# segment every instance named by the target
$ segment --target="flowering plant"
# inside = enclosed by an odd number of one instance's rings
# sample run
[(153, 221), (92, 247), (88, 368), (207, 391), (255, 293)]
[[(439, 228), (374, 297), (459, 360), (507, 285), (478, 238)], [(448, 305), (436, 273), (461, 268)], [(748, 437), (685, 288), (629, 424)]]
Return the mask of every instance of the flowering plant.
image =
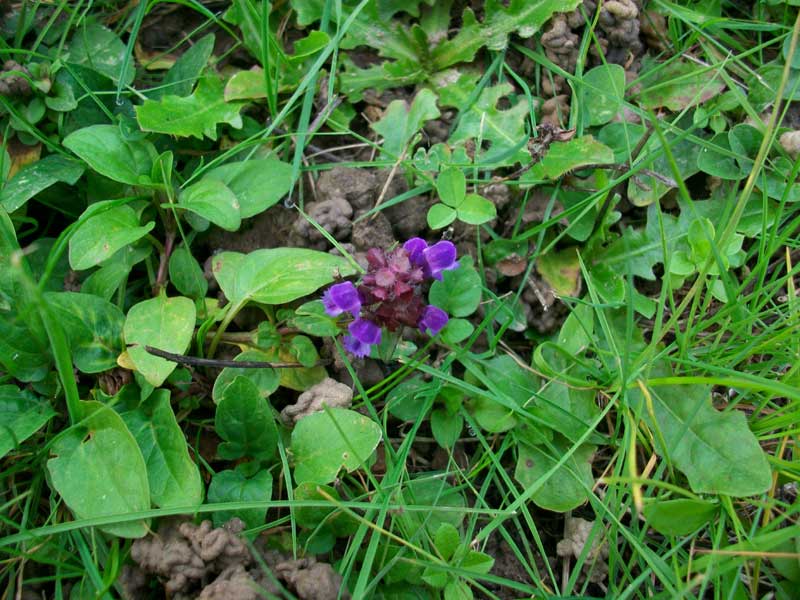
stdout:
[(431, 245), (421, 238), (412, 238), (399, 247), (389, 251), (373, 248), (367, 252), (368, 269), (358, 286), (349, 281), (332, 285), (323, 295), (323, 301), (327, 315), (336, 316), (347, 313), (355, 319), (348, 326), (349, 334), (343, 338), (344, 347), (356, 356), (361, 357), (368, 355), (372, 346), (380, 343), (382, 328), (394, 331), (403, 326), (418, 327), (422, 332), (436, 335), (448, 322), (448, 313), (437, 307), (426, 303), (423, 296), (424, 283), (432, 279), (442, 280), (442, 272), (459, 267), (455, 247), (450, 241), (440, 241)]

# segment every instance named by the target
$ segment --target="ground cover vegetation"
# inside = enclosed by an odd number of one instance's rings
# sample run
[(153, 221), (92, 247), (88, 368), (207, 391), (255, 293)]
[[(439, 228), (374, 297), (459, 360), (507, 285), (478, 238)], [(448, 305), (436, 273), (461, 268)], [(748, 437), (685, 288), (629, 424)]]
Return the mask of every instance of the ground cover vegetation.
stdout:
[(0, 575), (4, 598), (301, 598), (797, 598), (800, 581), (798, 424), (800, 420), (800, 186), (800, 13), (796, 1), (494, 0), (69, 1), (0, 3)]

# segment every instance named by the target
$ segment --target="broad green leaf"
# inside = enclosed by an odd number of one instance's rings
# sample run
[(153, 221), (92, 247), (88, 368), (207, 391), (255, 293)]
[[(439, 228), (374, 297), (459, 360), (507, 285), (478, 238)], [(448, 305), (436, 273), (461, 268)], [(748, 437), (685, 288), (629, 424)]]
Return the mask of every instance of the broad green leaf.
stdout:
[(126, 86), (134, 80), (135, 70), (132, 63), (128, 64), (126, 70), (122, 72), (127, 49), (125, 45), (114, 32), (94, 21), (82, 21), (81, 25), (77, 28), (69, 44), (66, 60), (71, 63), (85, 66), (106, 76), (115, 82), (121, 80)]
[(272, 476), (268, 470), (262, 470), (248, 478), (238, 470), (226, 470), (215, 473), (209, 486), (207, 501), (211, 503), (255, 501), (265, 502), (264, 508), (244, 509), (214, 512), (212, 517), (215, 527), (221, 527), (232, 518), (237, 517), (244, 521), (247, 528), (254, 528), (262, 526), (265, 520), (267, 508), (266, 504), (271, 500), (272, 492)]
[(718, 95), (725, 87), (724, 81), (715, 70), (703, 67), (694, 63), (681, 61), (674, 61), (665, 65), (659, 65), (641, 75), (639, 99), (640, 106), (645, 109), (655, 109), (663, 107), (676, 112), (693, 105), (702, 104)]
[(635, 388), (629, 391), (629, 400), (638, 410), (654, 433), (657, 452), (687, 476), (691, 488), (695, 493), (722, 494), (738, 497), (760, 494), (770, 488), (772, 473), (764, 452), (748, 426), (744, 414), (734, 410), (720, 412), (714, 409), (711, 403), (710, 387), (702, 385), (664, 385), (649, 388), (651, 400), (646, 404), (641, 392)]
[(194, 303), (188, 298), (182, 297), (167, 298), (162, 292), (158, 297), (140, 302), (132, 307), (128, 312), (124, 327), (124, 335), (128, 348), (128, 353), (137, 371), (143, 375), (148, 382), (155, 387), (159, 387), (176, 367), (177, 363), (152, 355), (145, 350), (145, 346), (150, 346), (173, 353), (182, 353), (188, 348), (194, 329), (196, 312)]
[(142, 453), (147, 469), (151, 502), (160, 508), (197, 506), (201, 504), (203, 499), (203, 485), (197, 465), (191, 459), (185, 437), (178, 424), (170, 403), (170, 391), (158, 388), (145, 402), (140, 408), (122, 413), (122, 418), (136, 440)]
[(334, 336), (339, 333), (339, 326), (336, 319), (327, 315), (323, 303), (319, 300), (314, 300), (305, 303), (296, 309), (294, 317), (291, 320), (292, 325), (302, 332), (311, 335), (319, 337)]
[(441, 339), (447, 344), (456, 344), (468, 338), (474, 332), (474, 325), (468, 320), (460, 318), (451, 318), (441, 332)]
[(88, 164), (93, 170), (115, 181), (131, 185), (149, 185), (153, 162), (157, 156), (154, 146), (146, 140), (126, 140), (121, 133), (119, 127), (111, 125), (93, 125), (75, 131), (64, 138), (63, 144)]
[(456, 219), (457, 211), (454, 209), (441, 203), (436, 203), (429, 207), (426, 219), (429, 227), (432, 229), (441, 229), (448, 226)]
[(575, 509), (586, 501), (594, 483), (591, 467), (591, 459), (595, 446), (585, 445), (579, 446), (566, 462), (551, 474), (546, 475), (562, 458), (569, 450), (572, 444), (557, 435), (552, 442), (556, 454), (544, 447), (518, 443), (518, 458), (514, 474), (515, 479), (529, 492), (531, 487), (536, 486), (536, 490), (531, 494), (531, 500), (542, 508), (556, 512), (565, 512)]
[(488, 360), (463, 362), (468, 369), (468, 380), (479, 382), (489, 389), (489, 393), (477, 395), (468, 402), (468, 407), (481, 428), (491, 432), (500, 432), (507, 431), (520, 423), (520, 408), (530, 403), (539, 388), (539, 379), (532, 371), (521, 366), (511, 356), (501, 355)]
[[(142, 454), (134, 438), (119, 415), (110, 408), (98, 402), (82, 402), (85, 418), (79, 426), (72, 429), (53, 444), (52, 451), (55, 457), (48, 460), (47, 466), (52, 484), (78, 519), (86, 519), (140, 512), (150, 509), (150, 500), (147, 470)], [(143, 537), (148, 531), (146, 521), (133, 521), (107, 525), (100, 528), (107, 532), (122, 537)]]
[(217, 451), (220, 457), (227, 460), (249, 457), (264, 460), (272, 458), (277, 449), (278, 431), (270, 405), (261, 395), (254, 382), (244, 377), (238, 376), (222, 391), (215, 417), (215, 428), (217, 433), (225, 442), (219, 445)]
[(452, 557), (461, 541), (458, 529), (450, 523), (442, 523), (434, 534), (434, 544), (437, 551), (443, 560), (448, 561)]
[(604, 64), (596, 67), (587, 72), (579, 82), (585, 109), (584, 123), (589, 126), (595, 126), (607, 123), (613, 119), (622, 108), (625, 90), (625, 70), (618, 64)]
[(453, 448), (459, 437), (463, 428), (463, 418), (459, 413), (451, 414), (444, 410), (436, 408), (431, 413), (430, 420), (430, 424), (433, 436), (441, 448)]
[(0, 385), (0, 459), (17, 447), (45, 425), (56, 413), (47, 401), (38, 397), (29, 391), (20, 389), (14, 385)]
[(710, 175), (729, 180), (736, 180), (744, 177), (748, 174), (742, 172), (737, 162), (728, 140), (728, 133), (724, 132), (716, 135), (709, 141), (705, 142), (697, 157), (697, 167), (702, 171)]
[(134, 210), (126, 205), (116, 206), (90, 217), (76, 229), (69, 242), (69, 258), (70, 266), (75, 270), (84, 270), (97, 265), (114, 255), (119, 250), (143, 237), (153, 229), (155, 224), (152, 220), (143, 226), (139, 226), (139, 218)]
[[(343, 510), (338, 510), (332, 502), (330, 507), (304, 506), (298, 505), (293, 512), (294, 517), (301, 526), (308, 529), (315, 529), (320, 526), (327, 528), (337, 537), (344, 537), (354, 534), (358, 527), (358, 522)], [(294, 492), (294, 499), (299, 505), (304, 501), (324, 502), (330, 503), (329, 499), (320, 492), (323, 492), (335, 501), (341, 501), (340, 493), (334, 487), (310, 482), (306, 482), (297, 486)]]
[(581, 268), (577, 250), (574, 248), (561, 251), (551, 251), (540, 256), (536, 263), (536, 267), (542, 277), (553, 289), (558, 296), (575, 296), (581, 291)]
[(610, 148), (599, 142), (590, 135), (585, 135), (566, 142), (554, 142), (549, 148), (543, 159), (532, 167), (530, 171), (520, 178), (520, 182), (532, 182), (548, 180), (554, 180), (569, 172), (588, 165), (599, 164), (610, 164), (614, 162), (614, 153)]
[(101, 264), (100, 268), (90, 274), (82, 283), (81, 292), (95, 295), (109, 301), (119, 287), (125, 281), (133, 266), (145, 259), (152, 251), (152, 246), (149, 242), (130, 245), (123, 248)]
[(228, 252), (220, 253), (213, 258), (212, 267), (215, 277), (229, 301), (234, 305), (240, 305), (250, 301), (266, 304), (284, 304), (305, 296), (332, 282), (336, 275), (345, 276), (353, 274), (353, 267), (346, 259), (326, 253), (313, 250), (297, 248), (275, 248), (258, 250), (245, 255)]
[[(319, 365), (309, 368), (286, 368), (278, 369), (280, 378), (280, 386), (297, 391), (304, 391), (315, 385), (325, 379), (327, 372), (323, 366)], [(299, 363), (295, 354), (289, 345), (282, 345), (279, 347), (273, 347), (266, 351), (267, 360), (274, 362)]]
[(457, 215), (459, 220), (465, 223), (473, 225), (479, 225), (492, 220), (497, 216), (496, 207), (491, 201), (477, 194), (470, 193), (466, 195), (463, 201), (457, 209)]
[(74, 160), (58, 155), (50, 155), (38, 161), (26, 165), (16, 173), (12, 179), (6, 183), (0, 192), (0, 205), (9, 213), (13, 212), (21, 207), (40, 192), (58, 182), (64, 182), (73, 186), (84, 172), (83, 166)]
[(180, 193), (177, 206), (184, 208), (196, 214), (227, 231), (237, 231), (241, 223), (240, 209), (237, 197), (223, 182), (214, 179), (204, 178), (196, 183), (186, 188)]
[(453, 167), (448, 167), (440, 173), (436, 180), (436, 188), (440, 201), (451, 208), (458, 208), (465, 198), (466, 194), (466, 179), (463, 173), (460, 169)]
[[(698, 155), (701, 150), (701, 145), (689, 139), (685, 138), (676, 141), (675, 135), (665, 134), (666, 140), (670, 145), (673, 158), (680, 174), (684, 181), (699, 170), (697, 165)], [(651, 176), (639, 175), (637, 183), (630, 179), (628, 185), (628, 198), (635, 206), (645, 206), (659, 199), (671, 189), (675, 187)], [(652, 162), (650, 169), (671, 179), (675, 177), (669, 162), (659, 140), (651, 139), (642, 154), (648, 157), (658, 153), (660, 156)]]
[(460, 578), (448, 581), (444, 589), (444, 600), (473, 600), (474, 596), (472, 589), (466, 581)]
[[(245, 377), (253, 382), (262, 398), (267, 398), (278, 388), (280, 376), (277, 370), (270, 368), (262, 368), (256, 369), (225, 367), (215, 379), (212, 395), (213, 401), (219, 404), (227, 387), (238, 377)], [(270, 354), (259, 350), (247, 350), (237, 355), (233, 360), (238, 361), (248, 361), (271, 362)]]
[(267, 88), (265, 84), (265, 76), (263, 70), (257, 68), (253, 70), (244, 70), (234, 73), (226, 83), (224, 90), (224, 97), (227, 102), (242, 100), (249, 100), (262, 99), (267, 97)]
[(142, 130), (184, 137), (194, 136), (201, 140), (205, 136), (213, 140), (217, 140), (217, 124), (226, 123), (237, 129), (242, 128), (242, 120), (239, 113), (243, 105), (239, 102), (227, 103), (223, 96), (223, 85), (215, 75), (209, 75), (200, 79), (192, 95), (185, 97), (168, 95), (159, 100), (145, 100), (143, 104), (136, 107), (136, 115)]
[(291, 165), (274, 158), (265, 158), (224, 164), (209, 171), (204, 175), (204, 179), (213, 179), (221, 181), (235, 194), (239, 204), (239, 211), (242, 219), (257, 215), (275, 204), (292, 189), (293, 182)]
[(711, 520), (719, 509), (719, 505), (715, 502), (701, 500), (685, 499), (665, 500), (655, 499), (646, 504), (643, 511), (648, 525), (664, 535), (681, 536), (690, 534)]
[(480, 276), (472, 265), (461, 259), (464, 264), (455, 270), (443, 271), (443, 280), (434, 282), (429, 293), (429, 299), (430, 303), (446, 311), (452, 317), (465, 317), (471, 315), (477, 308), (480, 303), (483, 288)]
[(449, 484), (445, 478), (439, 473), (418, 473), (416, 477), (406, 482), (397, 493), (396, 504), (403, 506), (413, 506), (422, 508), (426, 510), (399, 511), (394, 521), (400, 525), (407, 538), (419, 533), (422, 528), (433, 537), (444, 522), (458, 528), (466, 516), (462, 509), (466, 506), (466, 500), (459, 489)]
[(416, 95), (410, 106), (405, 100), (395, 100), (390, 103), (381, 119), (370, 126), (384, 139), (381, 151), (391, 159), (395, 160), (406, 150), (410, 155), (412, 150), (406, 146), (426, 122), (439, 117), (440, 113), (436, 104), (437, 98), (435, 93), (427, 89), (422, 89)]
[(170, 280), (180, 293), (192, 298), (197, 299), (205, 297), (208, 287), (208, 283), (204, 276), (202, 268), (189, 250), (182, 246), (173, 251), (169, 261), (169, 272)]
[(157, 101), (167, 95), (183, 97), (190, 94), (196, 81), (206, 67), (214, 47), (215, 41), (215, 34), (207, 34), (189, 47), (174, 64), (167, 73), (161, 85), (148, 94), (148, 97)]
[(95, 295), (73, 292), (48, 292), (44, 297), (52, 316), (60, 323), (69, 344), (75, 366), (83, 373), (99, 373), (116, 367), (116, 358), (125, 349), (122, 333), (125, 316), (117, 306)]
[(294, 463), (294, 479), (298, 485), (305, 482), (326, 483), (333, 481), (342, 468), (349, 472), (361, 467), (366, 468), (367, 464), (382, 437), (380, 427), (367, 417), (349, 409), (332, 408), (306, 416), (299, 421), (292, 432), (291, 443), (291, 450)]

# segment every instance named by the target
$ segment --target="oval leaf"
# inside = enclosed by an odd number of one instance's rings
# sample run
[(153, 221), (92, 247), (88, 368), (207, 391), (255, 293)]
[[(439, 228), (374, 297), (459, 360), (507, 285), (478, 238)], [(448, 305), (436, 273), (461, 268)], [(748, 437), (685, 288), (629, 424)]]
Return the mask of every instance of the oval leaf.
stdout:
[(49, 403), (28, 391), (24, 391), (13, 385), (1, 385), (0, 390), (0, 435), (0, 459), (31, 436), (48, 422), (56, 413), (51, 407)]
[(238, 375), (229, 386), (224, 388), (215, 416), (215, 429), (219, 436), (226, 441), (218, 446), (218, 455), (224, 459), (237, 459), (245, 456), (265, 460), (271, 458), (277, 450), (278, 431), (272, 411), (266, 400), (261, 396), (257, 387), (251, 380)]
[(69, 263), (73, 270), (84, 270), (94, 266), (113, 256), (117, 251), (145, 236), (156, 225), (152, 221), (140, 227), (138, 217), (132, 208), (123, 205), (114, 207), (90, 217), (77, 228), (69, 242)]
[(461, 170), (453, 167), (443, 170), (436, 180), (436, 188), (440, 199), (444, 204), (453, 208), (458, 208), (465, 199), (466, 191), (466, 178)]
[(178, 206), (190, 211), (228, 231), (236, 231), (241, 223), (238, 200), (232, 191), (223, 183), (217, 180), (205, 178), (183, 190), (178, 198)]
[(266, 158), (224, 164), (205, 173), (204, 179), (214, 179), (222, 182), (234, 193), (238, 201), (240, 215), (242, 219), (257, 215), (275, 204), (292, 189), (293, 182), (291, 165), (274, 158)]
[(468, 194), (457, 210), (457, 215), (459, 220), (465, 223), (473, 225), (479, 225), (492, 220), (497, 216), (495, 205), (490, 201), (477, 194)]
[(152, 143), (142, 140), (133, 141), (124, 139), (118, 127), (110, 125), (94, 125), (73, 132), (64, 139), (63, 144), (87, 163), (93, 170), (115, 181), (131, 185), (145, 185), (149, 183), (153, 161), (157, 155)]

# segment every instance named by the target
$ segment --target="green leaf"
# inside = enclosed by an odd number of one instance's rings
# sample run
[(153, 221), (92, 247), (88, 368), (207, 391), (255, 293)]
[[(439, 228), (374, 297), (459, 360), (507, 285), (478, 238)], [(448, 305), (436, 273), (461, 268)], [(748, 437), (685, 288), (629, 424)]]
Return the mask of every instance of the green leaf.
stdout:
[(49, 420), (57, 414), (47, 401), (38, 397), (30, 391), (20, 389), (13, 385), (0, 385), (0, 459), (17, 447), (45, 425)]
[(153, 504), (162, 508), (195, 506), (201, 504), (203, 499), (203, 485), (197, 465), (191, 459), (185, 437), (178, 424), (170, 403), (170, 391), (159, 388), (146, 400), (140, 408), (122, 413), (121, 417), (134, 437), (142, 453), (146, 465), (149, 484), (150, 498)]
[(448, 167), (441, 172), (436, 180), (436, 187), (439, 198), (446, 205), (453, 208), (458, 208), (464, 200), (466, 195), (466, 179), (463, 173), (460, 169), (453, 167)]
[(85, 66), (106, 76), (117, 83), (121, 78), (123, 84), (128, 85), (134, 80), (135, 70), (132, 63), (128, 64), (124, 72), (122, 71), (127, 49), (124, 43), (109, 29), (93, 21), (82, 21), (82, 25), (77, 28), (69, 44), (66, 60), (71, 63)]
[(444, 589), (444, 600), (473, 600), (474, 596), (472, 589), (463, 579), (449, 580)]
[(615, 64), (604, 64), (596, 67), (587, 72), (581, 80), (581, 88), (584, 108), (585, 106), (584, 124), (588, 126), (595, 126), (604, 124), (609, 122), (618, 114), (622, 107), (625, 90), (625, 71), (622, 66)]
[(372, 129), (384, 139), (382, 153), (386, 155), (391, 159), (397, 159), (403, 151), (410, 151), (407, 145), (427, 121), (438, 118), (440, 114), (436, 104), (437, 100), (436, 94), (429, 89), (422, 89), (416, 95), (410, 106), (405, 100), (395, 100), (390, 103), (379, 121), (371, 125)]
[(728, 138), (728, 133), (724, 132), (716, 135), (701, 148), (697, 157), (697, 165), (698, 169), (710, 175), (729, 180), (739, 180), (748, 174), (742, 172), (732, 151)]
[(418, 533), (422, 528), (432, 537), (437, 532), (443, 523), (448, 523), (456, 528), (460, 526), (465, 516), (463, 509), (466, 505), (466, 501), (459, 489), (450, 485), (440, 473), (418, 473), (417, 477), (406, 482), (397, 494), (396, 503), (401, 506), (416, 506), (426, 510), (402, 511), (395, 517), (395, 522), (400, 525), (408, 538)]
[[(51, 483), (78, 519), (88, 519), (142, 512), (151, 508), (147, 470), (142, 454), (134, 438), (119, 415), (110, 408), (98, 402), (81, 402), (85, 418), (79, 427), (72, 428), (52, 445), (54, 456), (47, 463)], [(100, 527), (106, 532), (122, 537), (143, 537), (149, 531), (145, 521), (130, 521)]]
[(722, 494), (739, 497), (763, 493), (771, 486), (772, 473), (767, 459), (756, 438), (749, 429), (744, 414), (734, 410), (719, 412), (712, 407), (709, 385), (661, 385), (650, 389), (651, 400), (646, 403), (638, 389), (629, 390), (629, 402), (638, 409), (655, 434), (656, 451), (687, 476), (691, 488), (695, 493)]
[(58, 155), (50, 155), (40, 160), (26, 165), (16, 173), (12, 179), (6, 183), (0, 192), (0, 206), (10, 213), (15, 211), (21, 207), (40, 192), (58, 182), (64, 182), (73, 186), (84, 172), (83, 166), (74, 160)]
[(587, 165), (598, 164), (610, 164), (614, 162), (614, 154), (611, 148), (597, 141), (590, 135), (585, 135), (566, 142), (553, 142), (543, 159), (532, 167), (529, 172), (520, 177), (520, 181), (525, 183), (557, 179), (567, 173)]
[(667, 500), (655, 499), (644, 506), (644, 515), (647, 520), (648, 525), (664, 535), (681, 536), (691, 534), (700, 527), (706, 524), (712, 519), (719, 509), (718, 503), (703, 500), (683, 499)]
[(173, 251), (170, 257), (169, 264), (169, 272), (170, 280), (177, 290), (182, 294), (194, 299), (204, 298), (208, 288), (208, 283), (204, 276), (204, 273), (202, 268), (189, 250), (182, 246)]
[(521, 407), (527, 404), (536, 393), (539, 387), (538, 377), (530, 370), (519, 365), (511, 356), (504, 355), (478, 362), (465, 362), (470, 380), (476, 379), (488, 388), (489, 393), (478, 395), (470, 400), (468, 405), (479, 426), (487, 431), (494, 432), (505, 432), (519, 424)]
[(93, 170), (117, 182), (132, 185), (147, 185), (151, 183), (150, 177), (153, 163), (157, 155), (154, 145), (145, 140), (126, 140), (121, 133), (119, 127), (110, 125), (92, 125), (73, 132), (63, 140), (63, 144), (88, 164)]
[(452, 557), (460, 543), (460, 536), (456, 527), (449, 523), (442, 523), (434, 534), (434, 544), (439, 554), (443, 560), (448, 561)]
[(61, 325), (69, 345), (75, 365), (82, 373), (99, 373), (116, 367), (116, 358), (125, 349), (122, 333), (125, 316), (117, 306), (94, 295), (74, 292), (50, 292), (43, 295), (52, 315)]
[[(358, 522), (343, 510), (338, 509), (331, 503), (331, 507), (307, 506), (301, 506), (303, 501), (323, 502), (330, 503), (329, 497), (337, 502), (341, 500), (340, 494), (334, 487), (310, 482), (305, 482), (297, 487), (294, 492), (294, 501), (298, 503), (293, 512), (298, 524), (307, 529), (315, 529), (321, 526), (330, 529), (336, 537), (345, 537), (353, 534), (357, 530)], [(323, 491), (329, 498), (323, 495)]]
[(430, 206), (426, 217), (428, 225), (431, 229), (441, 229), (448, 226), (456, 219), (457, 211), (454, 209), (441, 203), (438, 203)]
[(152, 251), (152, 245), (140, 243), (140, 244), (126, 246), (101, 264), (100, 268), (90, 274), (83, 282), (81, 292), (98, 296), (106, 300), (110, 300), (118, 288), (127, 278), (133, 266), (145, 259)]
[(576, 296), (581, 290), (581, 268), (576, 247), (559, 251), (551, 251), (539, 256), (536, 266), (543, 279), (551, 286), (558, 296)]
[(457, 318), (451, 318), (441, 332), (441, 339), (447, 344), (454, 345), (468, 338), (474, 332), (474, 327), (471, 322), (465, 319)]
[(226, 441), (218, 446), (217, 452), (221, 458), (228, 460), (249, 457), (264, 460), (271, 459), (277, 449), (278, 431), (272, 411), (268, 403), (261, 395), (255, 384), (245, 377), (237, 376), (222, 392), (220, 401), (216, 409), (215, 428), (218, 435)]
[[(215, 380), (212, 394), (213, 402), (219, 404), (227, 387), (238, 377), (242, 377), (251, 380), (256, 387), (261, 397), (267, 399), (279, 386), (280, 376), (277, 370), (270, 368), (264, 368), (254, 369), (226, 367), (220, 373)], [(267, 362), (271, 361), (271, 355), (259, 350), (247, 350), (237, 355), (233, 361), (252, 361)]]
[(184, 137), (194, 136), (201, 140), (205, 136), (213, 140), (217, 140), (217, 124), (226, 123), (237, 129), (242, 128), (242, 120), (239, 114), (243, 104), (239, 102), (227, 103), (223, 95), (223, 86), (220, 80), (213, 74), (200, 79), (195, 90), (190, 97), (182, 97), (168, 95), (157, 101), (148, 99), (141, 105), (136, 107), (136, 115), (142, 130)]
[(167, 95), (183, 97), (190, 94), (195, 83), (207, 65), (215, 44), (215, 34), (207, 34), (191, 45), (172, 66), (165, 76), (161, 86), (149, 93), (148, 97), (157, 101)]
[(466, 195), (463, 201), (457, 209), (457, 216), (460, 221), (472, 225), (479, 225), (492, 220), (497, 216), (496, 207), (491, 201), (477, 194), (471, 193)]
[(465, 317), (471, 315), (477, 308), (480, 303), (483, 288), (480, 276), (472, 266), (462, 258), (462, 263), (459, 268), (443, 272), (443, 279), (439, 281), (434, 281), (429, 294), (430, 303), (444, 310), (453, 317)]
[(233, 305), (240, 305), (250, 301), (266, 304), (284, 304), (305, 296), (332, 282), (336, 275), (347, 276), (354, 273), (352, 265), (344, 258), (313, 250), (297, 248), (276, 248), (257, 250), (246, 255), (228, 252), (221, 253), (213, 257), (212, 270), (219, 284), (226, 296)]
[(694, 63), (678, 60), (665, 65), (659, 65), (640, 75), (640, 86), (639, 102), (641, 107), (645, 109), (655, 109), (664, 107), (676, 112), (688, 107), (701, 104), (715, 97), (724, 89), (725, 85), (720, 76), (712, 69), (705, 68)]
[(323, 303), (319, 300), (314, 300), (305, 303), (296, 309), (294, 317), (291, 320), (292, 325), (302, 332), (314, 336), (321, 337), (336, 336), (339, 332), (339, 327), (337, 320), (327, 315)]
[(459, 413), (450, 414), (446, 411), (441, 409), (435, 409), (431, 412), (430, 423), (433, 436), (439, 446), (446, 449), (453, 448), (459, 437), (463, 428), (463, 418)]
[(245, 523), (247, 528), (255, 528), (263, 525), (266, 517), (267, 505), (272, 495), (272, 476), (268, 470), (261, 470), (250, 478), (245, 477), (238, 469), (221, 471), (213, 475), (208, 491), (207, 502), (212, 503), (258, 501), (266, 503), (264, 508), (244, 509), (214, 512), (212, 517), (215, 527), (220, 527), (236, 516)]
[(168, 298), (162, 293), (158, 297), (140, 302), (132, 307), (128, 312), (124, 327), (125, 340), (128, 345), (128, 353), (137, 371), (143, 375), (148, 383), (158, 388), (176, 367), (177, 363), (152, 355), (145, 350), (145, 346), (151, 346), (171, 353), (182, 353), (188, 348), (194, 329), (196, 312), (194, 303), (189, 298), (181, 297)]
[(76, 229), (69, 242), (69, 258), (70, 266), (75, 270), (84, 270), (97, 265), (114, 255), (119, 250), (143, 237), (153, 229), (155, 224), (152, 220), (143, 226), (139, 226), (139, 218), (134, 210), (126, 205), (116, 206), (88, 218)]
[(306, 416), (297, 423), (291, 437), (291, 450), (294, 462), (294, 478), (297, 485), (304, 482), (327, 483), (333, 481), (342, 467), (349, 472), (361, 467), (366, 468), (366, 464), (382, 437), (380, 427), (367, 417), (349, 409), (332, 408)]
[(224, 164), (209, 171), (204, 175), (203, 179), (214, 179), (222, 182), (234, 193), (238, 201), (240, 215), (242, 219), (257, 215), (275, 204), (292, 189), (293, 182), (291, 165), (274, 158), (266, 158)]
[(538, 486), (531, 496), (531, 500), (542, 508), (556, 512), (565, 512), (575, 509), (586, 501), (594, 482), (591, 469), (591, 459), (595, 446), (585, 445), (579, 446), (566, 462), (549, 475), (546, 475), (570, 449), (571, 443), (557, 435), (553, 441), (555, 455), (543, 447), (518, 444), (518, 458), (514, 474), (515, 479), (528, 490), (533, 486)]
[(237, 231), (241, 223), (240, 209), (237, 197), (223, 182), (214, 179), (204, 178), (198, 182), (186, 188), (180, 193), (177, 206), (188, 210), (228, 231)]

